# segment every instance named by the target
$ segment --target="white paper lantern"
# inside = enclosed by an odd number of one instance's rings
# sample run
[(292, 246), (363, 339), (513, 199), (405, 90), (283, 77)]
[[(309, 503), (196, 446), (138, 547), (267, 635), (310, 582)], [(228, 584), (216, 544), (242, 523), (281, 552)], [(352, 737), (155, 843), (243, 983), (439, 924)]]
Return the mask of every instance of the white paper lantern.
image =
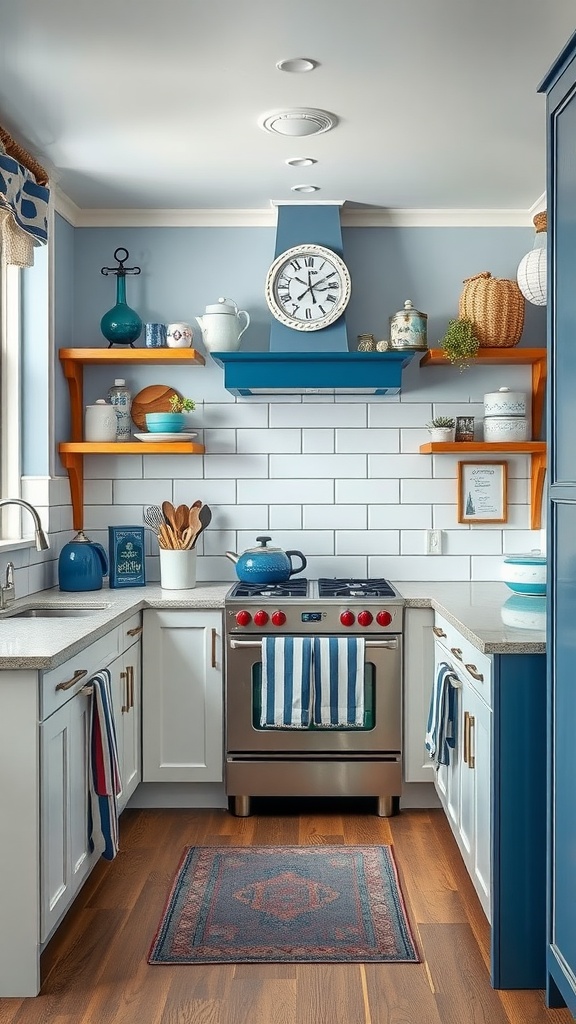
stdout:
[(533, 249), (523, 257), (518, 267), (517, 276), (518, 285), (526, 300), (536, 305), (545, 305), (547, 300), (547, 256), (546, 211), (536, 215), (533, 219), (536, 230), (536, 234)]

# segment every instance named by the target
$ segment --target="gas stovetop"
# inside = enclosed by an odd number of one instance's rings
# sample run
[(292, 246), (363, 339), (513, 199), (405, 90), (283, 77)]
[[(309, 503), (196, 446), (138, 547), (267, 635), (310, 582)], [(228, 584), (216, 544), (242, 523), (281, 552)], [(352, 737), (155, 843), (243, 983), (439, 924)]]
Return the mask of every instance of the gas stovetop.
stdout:
[(401, 632), (404, 600), (388, 580), (378, 579), (373, 580), (328, 578), (313, 580), (297, 577), (280, 584), (236, 583), (225, 598), (227, 629), (229, 633), (310, 633)]
[(390, 582), (383, 579), (334, 578), (321, 578), (316, 581), (299, 577), (277, 584), (237, 583), (228, 594), (226, 600), (241, 600), (243, 604), (248, 600), (274, 600), (279, 598), (288, 599), (296, 598), (301, 600), (306, 598), (328, 600), (333, 599), (353, 601), (380, 598), (385, 598), (387, 603), (403, 600)]

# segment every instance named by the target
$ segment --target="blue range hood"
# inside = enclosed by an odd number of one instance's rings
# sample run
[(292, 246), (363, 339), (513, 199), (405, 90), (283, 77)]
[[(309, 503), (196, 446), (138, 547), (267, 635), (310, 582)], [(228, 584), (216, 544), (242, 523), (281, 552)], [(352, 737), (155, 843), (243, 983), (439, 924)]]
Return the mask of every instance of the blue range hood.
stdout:
[(404, 351), (372, 352), (327, 351), (318, 352), (280, 351), (259, 353), (258, 352), (211, 352), (213, 360), (224, 368), (224, 387), (236, 396), (296, 394), (351, 394), (388, 396), (397, 395), (401, 389), (402, 370), (413, 358), (416, 352)]

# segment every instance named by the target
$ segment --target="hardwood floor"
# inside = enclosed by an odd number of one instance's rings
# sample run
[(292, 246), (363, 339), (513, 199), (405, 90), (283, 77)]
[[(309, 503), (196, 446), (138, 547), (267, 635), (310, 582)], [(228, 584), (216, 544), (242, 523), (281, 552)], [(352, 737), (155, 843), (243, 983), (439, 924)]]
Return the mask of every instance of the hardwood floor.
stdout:
[[(42, 958), (43, 986), (37, 999), (0, 999), (0, 1024), (274, 1024), (559, 1024), (574, 1024), (568, 1010), (546, 1010), (541, 991), (493, 991), (487, 977), (489, 928), (441, 810), (405, 810), (390, 820), (376, 817), (372, 803), (289, 801), (256, 802), (252, 817), (238, 819), (221, 810), (128, 810), (121, 819), (121, 852), (112, 864), (100, 861)], [(425, 960), (422, 964), (177, 966), (147, 965), (147, 954), (184, 845), (393, 844), (415, 935)]]

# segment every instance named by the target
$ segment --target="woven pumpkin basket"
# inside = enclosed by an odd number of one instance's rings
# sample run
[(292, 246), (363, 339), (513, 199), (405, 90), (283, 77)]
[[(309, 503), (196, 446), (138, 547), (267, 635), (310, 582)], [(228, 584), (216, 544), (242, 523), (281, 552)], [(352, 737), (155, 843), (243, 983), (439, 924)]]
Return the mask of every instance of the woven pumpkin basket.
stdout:
[(519, 343), (524, 326), (525, 300), (516, 280), (493, 278), (490, 272), (483, 272), (475, 276), (464, 280), (464, 285), (459, 302), (459, 318), (471, 320), (481, 347), (513, 347)]

